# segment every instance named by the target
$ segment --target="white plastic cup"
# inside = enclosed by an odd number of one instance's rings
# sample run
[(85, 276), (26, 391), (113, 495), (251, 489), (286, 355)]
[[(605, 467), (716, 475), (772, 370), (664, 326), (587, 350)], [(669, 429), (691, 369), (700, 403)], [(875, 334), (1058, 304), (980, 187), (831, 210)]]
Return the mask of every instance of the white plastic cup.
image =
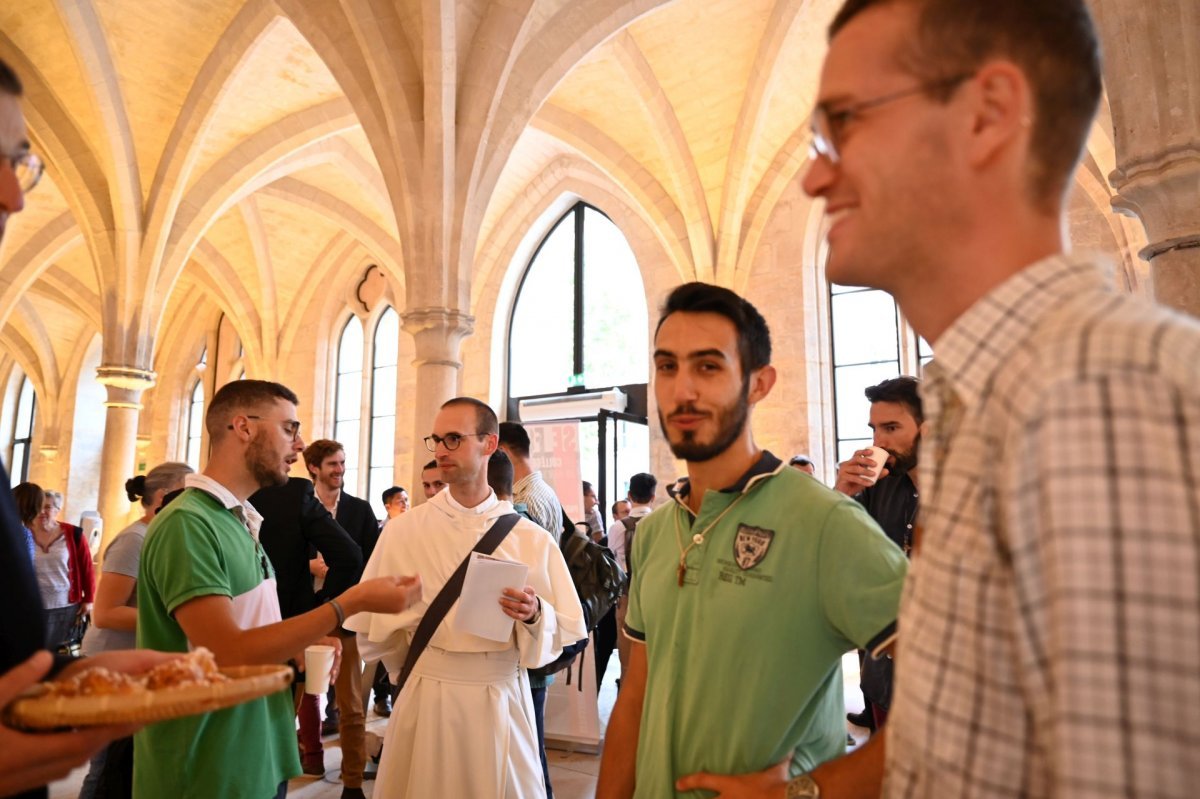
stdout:
[(884, 468), (890, 455), (884, 448), (874, 446), (869, 448), (872, 465), (873, 470), (871, 476), (873, 480), (878, 480), (882, 471)]
[(321, 695), (325, 694), (329, 688), (331, 673), (334, 661), (334, 647), (327, 645), (311, 645), (305, 649), (305, 694)]

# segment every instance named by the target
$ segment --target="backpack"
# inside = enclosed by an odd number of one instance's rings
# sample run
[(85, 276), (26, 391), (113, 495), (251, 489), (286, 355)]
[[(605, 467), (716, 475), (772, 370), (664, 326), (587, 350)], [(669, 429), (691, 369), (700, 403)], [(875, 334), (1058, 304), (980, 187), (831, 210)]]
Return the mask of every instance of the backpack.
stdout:
[[(564, 512), (565, 529), (560, 546), (583, 610), (586, 629), (591, 632), (615, 605), (626, 585), (626, 577), (611, 550), (598, 544), (582, 533), (577, 531)], [(532, 674), (544, 676), (556, 673), (570, 666), (577, 655), (585, 649), (589, 639), (585, 638), (573, 644), (566, 646), (558, 658), (545, 666), (530, 670)]]
[(631, 555), (634, 536), (637, 525), (641, 517), (636, 517), (628, 516), (620, 520), (625, 529), (625, 540), (624, 544), (625, 558), (625, 568), (627, 575), (631, 578), (632, 574), (631, 559)]

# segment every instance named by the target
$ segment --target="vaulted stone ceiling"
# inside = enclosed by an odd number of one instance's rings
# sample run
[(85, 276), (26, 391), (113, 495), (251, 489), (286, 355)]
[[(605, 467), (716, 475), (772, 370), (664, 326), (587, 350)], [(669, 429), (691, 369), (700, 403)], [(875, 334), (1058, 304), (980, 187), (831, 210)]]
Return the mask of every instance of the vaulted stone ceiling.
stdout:
[[(744, 288), (758, 240), (778, 199), (804, 164), (807, 120), (834, 0), (342, 0), (32, 0), (0, 6), (0, 53), (24, 78), (30, 138), (50, 168), (0, 247), (0, 344), (50, 400), (76, 381), (69, 369), (89, 341), (101, 334), (105, 362), (150, 369), (195, 348), (199, 333), (222, 311), (232, 320), (246, 348), (246, 363), (269, 372), (298, 325), (320, 319), (341, 300), (339, 277), (367, 261), (381, 265), (402, 308), (445, 307), (471, 314), (492, 274), (510, 265), (494, 256), (544, 202), (558, 174), (603, 185), (628, 203), (651, 231), (676, 279), (706, 279)], [(1100, 120), (1072, 216), (1093, 217), (1109, 249), (1134, 252), (1138, 231), (1108, 213), (1112, 124)]]

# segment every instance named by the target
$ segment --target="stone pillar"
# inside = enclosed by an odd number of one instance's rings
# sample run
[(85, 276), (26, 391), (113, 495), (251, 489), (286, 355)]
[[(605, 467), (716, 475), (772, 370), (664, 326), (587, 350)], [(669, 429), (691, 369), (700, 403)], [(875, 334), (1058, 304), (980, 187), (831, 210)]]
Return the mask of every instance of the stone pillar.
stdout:
[(97, 370), (97, 379), (107, 390), (105, 431), (102, 451), (99, 490), (99, 510), (104, 523), (102, 549), (124, 527), (129, 514), (130, 504), (124, 491), (124, 481), (134, 474), (140, 400), (142, 392), (154, 385), (154, 372), (135, 367), (102, 365)]
[(1105, 75), (1113, 122), (1116, 168), (1109, 179), (1118, 194), (1113, 201), (1113, 208), (1136, 217), (1144, 224), (1149, 244), (1139, 255), (1150, 262), (1156, 300), (1200, 317), (1200, 172), (1200, 16), (1194, 12), (1194, 0), (1159, 0), (1151, 4), (1116, 0), (1093, 0), (1092, 4), (1099, 25), (1105, 53)]
[(457, 396), (461, 382), (461, 344), (464, 338), (473, 332), (474, 318), (455, 310), (444, 308), (425, 308), (402, 313), (403, 327), (414, 339), (416, 376), (415, 403), (412, 409), (414, 429), (413, 444), (417, 454), (414, 458), (410, 495), (416, 504), (424, 500), (420, 490), (420, 470), (431, 457), (425, 448), (423, 439), (430, 434), (436, 413), (443, 402)]

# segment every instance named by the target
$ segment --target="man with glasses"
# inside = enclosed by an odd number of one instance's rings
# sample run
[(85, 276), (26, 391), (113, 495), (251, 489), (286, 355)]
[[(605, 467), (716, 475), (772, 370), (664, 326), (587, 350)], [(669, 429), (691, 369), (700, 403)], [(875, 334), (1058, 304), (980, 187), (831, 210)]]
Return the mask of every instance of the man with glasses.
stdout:
[[(500, 642), (461, 630), (457, 616), (462, 603), (456, 602), (441, 622), (396, 699), (386, 734), (374, 799), (398, 799), (402, 797), (536, 797), (545, 796), (533, 707), (525, 671), (551, 662), (565, 646), (586, 637), (582, 608), (556, 541), (534, 523), (522, 518), (493, 553), (494, 558), (528, 564), (527, 585), (508, 587), (495, 598), (503, 612), (514, 621), (512, 634)], [(442, 405), (434, 421), (434, 432), (425, 440), (448, 487), (423, 504), (393, 520), (366, 567), (364, 579), (380, 574), (419, 573), (426, 588), (423, 601), (402, 613), (361, 615), (347, 625), (358, 632), (359, 649), (367, 659), (381, 658), (394, 680), (399, 678), (413, 635), (432, 601), (461, 562), (498, 519), (514, 512), (511, 502), (498, 500), (487, 482), (487, 461), (497, 449), (498, 421), (490, 406), (471, 398), (455, 398)]]
[(846, 796), (883, 792), (887, 797), (1007, 799), (1011, 797), (1193, 797), (1200, 735), (1189, 711), (1200, 695), (1196, 642), (1200, 621), (1200, 446), (1200, 328), (1195, 321), (1115, 292), (1109, 267), (1066, 252), (1065, 200), (1102, 94), (1097, 35), (1084, 0), (1005, 0), (1001, 2), (849, 0), (833, 22), (814, 120), (814, 156), (803, 184), (809, 195), (824, 198), (830, 219), (828, 277), (836, 283), (885, 289), (937, 356), (925, 369), (921, 391), (928, 427), (921, 449), (921, 508), (912, 569), (901, 609), (893, 704), (885, 736), (784, 786), (784, 775), (766, 772), (735, 780), (691, 777), (680, 785), (720, 791), (723, 797)]
[[(305, 444), (299, 434), (295, 394), (278, 383), (244, 379), (224, 385), (215, 395), (204, 418), (212, 449), (204, 472), (187, 476), (185, 491), (161, 510), (147, 531), (138, 575), (138, 646), (180, 652), (203, 646), (213, 652), (220, 666), (285, 662), (319, 640), (340, 648), (339, 633), (346, 616), (363, 611), (400, 612), (420, 598), (420, 580), (393, 576), (361, 582), (316, 609), (282, 621), (273, 568), (258, 538), (262, 518), (246, 498), (263, 487), (283, 485)], [(145, 797), (206, 796), (261, 798), (286, 795), (287, 780), (301, 772), (297, 753), (293, 699), (287, 690), (233, 708), (151, 725), (135, 736), (134, 795)]]

